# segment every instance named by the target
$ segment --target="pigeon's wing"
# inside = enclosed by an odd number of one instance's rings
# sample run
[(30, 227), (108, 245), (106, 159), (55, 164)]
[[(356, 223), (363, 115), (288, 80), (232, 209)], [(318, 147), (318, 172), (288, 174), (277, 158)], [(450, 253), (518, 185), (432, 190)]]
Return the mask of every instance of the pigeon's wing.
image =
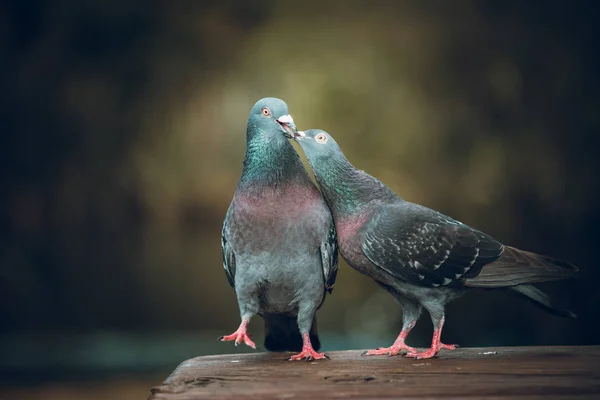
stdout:
[(224, 221), (221, 238), (222, 255), (223, 259), (223, 264), (226, 276), (228, 281), (231, 286), (235, 288), (235, 276), (236, 264), (235, 253), (231, 245), (228, 241), (227, 235), (228, 227), (227, 225), (229, 220), (229, 209)]
[(329, 232), (324, 242), (322, 242), (320, 247), (325, 283), (325, 288), (330, 294), (333, 290), (333, 289), (337, 275), (338, 267), (338, 248), (337, 237), (334, 223), (331, 221)]
[(413, 284), (431, 287), (461, 284), (465, 279), (478, 275), (483, 266), (498, 259), (502, 254), (504, 249), (503, 245), (491, 237), (437, 212), (415, 204), (406, 202), (399, 204), (385, 205), (376, 210), (372, 219), (365, 225), (363, 233), (362, 250), (371, 261), (392, 275)]

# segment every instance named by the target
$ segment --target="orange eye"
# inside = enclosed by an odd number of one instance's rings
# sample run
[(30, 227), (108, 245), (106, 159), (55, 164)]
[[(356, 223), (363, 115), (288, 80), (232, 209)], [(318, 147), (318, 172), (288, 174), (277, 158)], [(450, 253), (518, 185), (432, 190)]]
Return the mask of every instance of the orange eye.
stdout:
[(267, 107), (263, 107), (261, 111), (264, 116), (271, 116), (271, 112), (269, 108)]
[(325, 134), (321, 133), (320, 133), (316, 135), (315, 138), (316, 141), (323, 144), (327, 142), (327, 138)]

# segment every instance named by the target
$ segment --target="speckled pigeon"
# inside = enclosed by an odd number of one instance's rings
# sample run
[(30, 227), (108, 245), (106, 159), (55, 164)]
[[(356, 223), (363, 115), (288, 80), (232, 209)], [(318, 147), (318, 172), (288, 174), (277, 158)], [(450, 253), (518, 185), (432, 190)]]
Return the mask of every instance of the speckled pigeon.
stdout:
[(236, 345), (242, 342), (255, 349), (247, 333), (247, 325), (253, 315), (258, 314), (263, 317), (265, 325), (265, 347), (271, 351), (301, 351), (289, 360), (305, 360), (326, 358), (325, 354), (316, 352), (320, 346), (317, 331), (315, 313), (322, 304), (327, 291), (331, 292), (335, 282), (338, 265), (337, 241), (332, 216), (320, 192), (310, 179), (297, 153), (286, 138), (291, 137), (296, 129), (285, 102), (275, 98), (263, 98), (253, 106), (248, 120), (246, 138), (247, 144), (242, 175), (225, 218), (222, 234), (222, 251), (225, 271), (229, 282), (236, 292), (241, 316), (241, 324), (234, 334), (221, 337), (221, 341), (235, 341)]
[[(577, 275), (577, 268), (571, 264), (548, 257), (505, 246), (490, 236), (431, 209), (403, 200), (377, 179), (356, 168), (346, 159), (339, 146), (329, 134), (321, 129), (295, 132), (295, 139), (303, 149), (334, 217), (341, 254), (352, 267), (372, 278), (395, 297), (403, 306), (403, 327), (392, 347), (367, 351), (366, 355), (395, 355), (406, 349), (408, 357), (429, 358), (434, 356), (442, 349), (454, 349), (455, 345), (442, 344), (440, 340), (444, 319), (445, 304), (461, 295), (470, 288), (507, 288), (517, 292), (552, 313), (568, 317), (576, 317), (573, 313), (553, 303), (547, 295), (532, 285), (532, 283), (572, 278)], [(421, 353), (405, 344), (405, 339), (419, 317), (423, 307), (429, 312), (434, 328), (431, 348)]]

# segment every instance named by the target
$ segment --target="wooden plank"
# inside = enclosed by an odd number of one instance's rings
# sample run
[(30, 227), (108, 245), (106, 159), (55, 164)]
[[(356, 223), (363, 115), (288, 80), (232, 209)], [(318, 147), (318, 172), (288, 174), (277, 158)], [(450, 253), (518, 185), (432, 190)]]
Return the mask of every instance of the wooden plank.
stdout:
[(240, 354), (198, 357), (185, 361), (158, 387), (152, 389), (149, 400), (177, 400), (218, 399), (248, 397), (266, 399), (310, 399), (385, 398), (420, 399), (431, 398), (457, 399), (472, 398), (501, 399), (515, 398), (532, 399), (600, 399), (600, 346), (583, 347), (516, 347), (459, 349), (451, 352), (443, 351), (437, 358), (426, 360), (416, 360), (402, 357), (362, 356), (360, 350), (329, 352), (330, 360), (311, 362), (287, 362), (283, 353)]

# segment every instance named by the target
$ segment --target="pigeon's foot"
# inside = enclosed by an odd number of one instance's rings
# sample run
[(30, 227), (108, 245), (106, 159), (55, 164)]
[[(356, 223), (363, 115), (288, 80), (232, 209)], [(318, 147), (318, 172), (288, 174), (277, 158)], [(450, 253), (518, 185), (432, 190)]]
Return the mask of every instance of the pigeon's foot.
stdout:
[(370, 356), (375, 355), (381, 355), (394, 356), (398, 354), (402, 351), (406, 351), (410, 353), (416, 353), (417, 349), (409, 346), (402, 342), (403, 343), (395, 343), (391, 346), (387, 348), (378, 348), (373, 350), (369, 350), (362, 353), (362, 355)]
[(235, 345), (237, 346), (243, 342), (248, 346), (256, 350), (256, 344), (252, 341), (247, 333), (247, 328), (248, 320), (242, 320), (242, 322), (237, 330), (233, 333), (225, 336), (221, 336), (218, 340), (223, 341), (234, 341)]
[(299, 361), (303, 360), (308, 361), (323, 359), (328, 359), (328, 357), (323, 353), (319, 353), (315, 351), (313, 350), (315, 349), (305, 350), (307, 349), (303, 350), (299, 353), (290, 357), (288, 361)]
[(246, 332), (241, 332), (237, 331), (232, 334), (220, 337), (219, 340), (224, 342), (227, 341), (235, 341), (235, 345), (237, 346), (243, 342), (250, 347), (254, 349), (256, 349), (256, 345), (255, 344), (250, 338)]
[(442, 317), (436, 329), (434, 329), (431, 347), (427, 350), (423, 352), (418, 352), (416, 351), (407, 353), (406, 356), (411, 357), (417, 359), (426, 359), (431, 358), (437, 355), (441, 349), (454, 350), (460, 346), (454, 344), (452, 345), (443, 344), (441, 341), (441, 335), (442, 329), (445, 319)]
[(406, 354), (407, 357), (418, 359), (424, 359), (431, 358), (437, 355), (441, 349), (454, 350), (460, 346), (455, 344), (451, 345), (444, 344), (439, 342), (437, 347), (433, 347), (423, 352), (414, 351)]
[(393, 345), (387, 348), (378, 348), (374, 350), (370, 350), (362, 353), (361, 355), (365, 355), (369, 356), (374, 355), (380, 355), (395, 356), (403, 350), (409, 352), (416, 353), (417, 349), (411, 347), (405, 344), (405, 340), (409, 333), (416, 323), (416, 321), (413, 321), (405, 325), (397, 338), (393, 344)]
[(437, 349), (433, 349), (431, 348), (423, 352), (411, 352), (406, 354), (406, 356), (411, 358), (418, 359), (425, 359), (432, 358), (437, 355), (438, 351)]
[(311, 343), (310, 339), (309, 334), (305, 333), (303, 336), (303, 346), (302, 351), (298, 354), (294, 355), (289, 358), (289, 361), (296, 361), (303, 360), (307, 361), (323, 359), (329, 359), (324, 353), (319, 353), (314, 350)]

